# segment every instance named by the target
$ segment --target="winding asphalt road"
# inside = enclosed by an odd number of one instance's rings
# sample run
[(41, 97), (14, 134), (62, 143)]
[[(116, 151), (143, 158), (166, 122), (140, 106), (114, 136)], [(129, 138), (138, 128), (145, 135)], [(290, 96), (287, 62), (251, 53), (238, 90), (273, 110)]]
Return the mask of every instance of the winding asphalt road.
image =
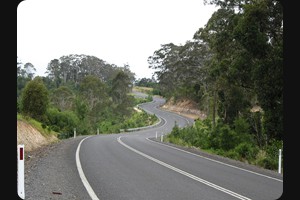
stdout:
[[(133, 132), (119, 134), (101, 135), (96, 135), (72, 139), (77, 144), (70, 146), (68, 152), (64, 151), (65, 155), (60, 154), (62, 158), (59, 167), (68, 169), (68, 176), (63, 173), (52, 174), (52, 179), (61, 177), (69, 187), (68, 192), (72, 191), (72, 195), (62, 197), (67, 191), (60, 195), (52, 195), (52, 199), (76, 199), (109, 200), (200, 200), (231, 200), (235, 199), (248, 200), (271, 200), (278, 199), (283, 193), (283, 178), (281, 174), (273, 173), (254, 167), (235, 166), (232, 163), (213, 159), (153, 140), (157, 136), (159, 140), (161, 135), (170, 132), (176, 122), (181, 127), (192, 125), (193, 120), (168, 112), (158, 109), (159, 105), (163, 104), (165, 100), (155, 97), (153, 102), (144, 104), (139, 107), (161, 118), (161, 122), (158, 126)], [(35, 186), (28, 184), (28, 191)], [(55, 169), (55, 163), (47, 163)], [(49, 179), (44, 175), (44, 183)]]

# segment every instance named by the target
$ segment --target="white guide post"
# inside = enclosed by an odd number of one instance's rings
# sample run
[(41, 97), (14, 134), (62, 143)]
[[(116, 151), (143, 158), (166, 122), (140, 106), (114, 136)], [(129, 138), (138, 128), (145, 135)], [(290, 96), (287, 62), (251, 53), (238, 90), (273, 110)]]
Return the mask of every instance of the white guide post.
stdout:
[(279, 149), (279, 155), (278, 168), (278, 173), (281, 173), (281, 158), (282, 154), (281, 156), (282, 152), (282, 151), (283, 150)]
[(18, 184), (17, 186), (18, 194), (20, 198), (25, 199), (25, 195), (24, 178), (24, 148), (24, 144), (19, 144), (17, 149), (18, 153), (18, 158), (17, 165), (18, 163), (17, 183)]

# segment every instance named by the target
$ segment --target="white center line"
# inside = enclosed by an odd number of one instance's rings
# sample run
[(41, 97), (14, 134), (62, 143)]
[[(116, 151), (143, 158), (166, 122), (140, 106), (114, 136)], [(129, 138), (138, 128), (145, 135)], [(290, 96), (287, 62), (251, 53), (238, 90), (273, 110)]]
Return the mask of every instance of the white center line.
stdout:
[(122, 143), (121, 137), (123, 136), (121, 136), (117, 138), (118, 142), (125, 147), (138, 154), (153, 161), (157, 163), (174, 171), (184, 175), (192, 179), (207, 185), (216, 189), (223, 192), (235, 197), (242, 200), (251, 200), (251, 199), (241, 195), (229, 190), (217, 185), (200, 178), (189, 173), (179, 169), (161, 161), (143, 153), (129, 146), (123, 142)]

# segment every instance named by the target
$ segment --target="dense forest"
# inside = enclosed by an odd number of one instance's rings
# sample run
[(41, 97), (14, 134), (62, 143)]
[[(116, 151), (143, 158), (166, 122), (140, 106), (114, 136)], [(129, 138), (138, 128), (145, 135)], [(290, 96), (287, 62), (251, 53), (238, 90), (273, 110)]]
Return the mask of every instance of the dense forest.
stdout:
[(149, 67), (155, 70), (155, 75), (159, 83), (158, 88), (160, 93), (168, 99), (173, 97), (178, 100), (184, 98), (192, 99), (198, 103), (201, 110), (206, 112), (208, 117), (205, 121), (197, 121), (194, 127), (180, 130), (176, 127), (169, 137), (170, 141), (212, 150), (220, 154), (252, 162), (257, 162), (261, 165), (268, 168), (274, 168), (277, 164), (278, 149), (283, 147), (283, 11), (282, 2), (275, 0), (262, 0), (258, 1), (246, 0), (207, 0), (206, 3), (218, 5), (219, 9), (213, 14), (204, 27), (199, 28), (191, 39), (183, 45), (176, 45), (172, 43), (164, 44), (148, 58)]
[(51, 60), (48, 65), (45, 77), (35, 76), (35, 67), (30, 63), (23, 63), (17, 60), (17, 112), (23, 116), (32, 118), (42, 123), (43, 128), (57, 132), (61, 138), (72, 137), (74, 128), (78, 134), (95, 134), (97, 130), (100, 133), (118, 133), (122, 129), (133, 128), (152, 124), (157, 120), (156, 116), (151, 116), (143, 111), (135, 112), (133, 108), (136, 105), (150, 100), (152, 98), (140, 99), (130, 95), (136, 75), (130, 71), (130, 67), (127, 64), (122, 67), (110, 64), (94, 56), (72, 54)]

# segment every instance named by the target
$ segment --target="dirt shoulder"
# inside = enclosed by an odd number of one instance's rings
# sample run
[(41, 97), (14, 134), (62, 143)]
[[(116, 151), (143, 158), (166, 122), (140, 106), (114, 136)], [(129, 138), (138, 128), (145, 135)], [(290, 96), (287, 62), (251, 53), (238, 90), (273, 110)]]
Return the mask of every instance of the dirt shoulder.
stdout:
[(33, 127), (33, 126), (26, 122), (21, 120), (17, 120), (17, 145), (22, 144), (24, 144), (24, 148), (26, 152), (30, 152), (35, 150), (43, 146), (45, 146), (59, 141), (59, 140), (56, 136), (52, 135), (46, 136), (42, 135), (38, 130)]
[(206, 118), (207, 116), (204, 112), (199, 109), (197, 103), (194, 102), (190, 100), (186, 99), (179, 100), (175, 102), (174, 99), (175, 98), (172, 98), (162, 106), (161, 109), (168, 111), (174, 112), (178, 114), (189, 118), (196, 119), (200, 119), (202, 120)]

